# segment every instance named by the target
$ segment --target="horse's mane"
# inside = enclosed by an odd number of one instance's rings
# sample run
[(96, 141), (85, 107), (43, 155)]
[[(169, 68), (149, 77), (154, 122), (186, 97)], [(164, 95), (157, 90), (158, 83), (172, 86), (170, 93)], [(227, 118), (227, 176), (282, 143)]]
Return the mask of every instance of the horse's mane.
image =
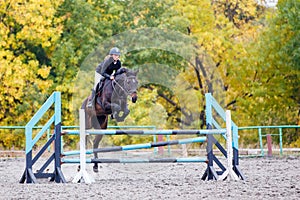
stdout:
[(116, 74), (118, 74), (115, 78), (116, 81), (121, 80), (123, 80), (127, 75), (127, 77), (130, 76), (136, 76), (137, 71), (131, 69), (125, 68), (119, 68), (121, 69), (117, 70)]

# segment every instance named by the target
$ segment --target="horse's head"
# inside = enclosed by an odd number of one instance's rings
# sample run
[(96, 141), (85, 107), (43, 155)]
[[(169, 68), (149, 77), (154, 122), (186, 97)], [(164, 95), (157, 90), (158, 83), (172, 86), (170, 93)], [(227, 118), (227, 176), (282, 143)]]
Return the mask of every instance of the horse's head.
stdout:
[(138, 70), (134, 70), (122, 68), (119, 70), (123, 70), (123, 72), (125, 72), (118, 76), (116, 76), (116, 82), (118, 82), (123, 88), (124, 92), (128, 95), (130, 95), (133, 103), (135, 103), (137, 100), (137, 93), (138, 83), (136, 75), (137, 77)]

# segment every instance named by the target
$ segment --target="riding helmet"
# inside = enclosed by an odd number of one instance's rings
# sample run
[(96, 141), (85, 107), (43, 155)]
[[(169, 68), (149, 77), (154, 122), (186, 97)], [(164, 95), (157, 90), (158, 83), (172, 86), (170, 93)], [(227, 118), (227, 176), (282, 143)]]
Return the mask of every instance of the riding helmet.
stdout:
[(119, 48), (115, 47), (113, 47), (112, 49), (111, 47), (109, 54), (111, 55), (115, 54), (113, 55), (119, 55), (119, 57), (121, 53), (120, 52)]

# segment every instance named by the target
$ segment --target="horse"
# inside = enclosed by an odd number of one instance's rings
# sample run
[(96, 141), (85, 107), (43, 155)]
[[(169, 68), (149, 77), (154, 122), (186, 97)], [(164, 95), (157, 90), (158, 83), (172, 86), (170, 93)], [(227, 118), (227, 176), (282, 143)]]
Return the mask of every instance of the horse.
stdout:
[[(136, 77), (139, 70), (133, 70), (124, 68), (120, 68), (115, 74), (115, 80), (105, 79), (103, 89), (104, 90), (100, 91), (98, 86), (96, 92), (96, 99), (93, 108), (88, 108), (87, 106), (88, 98), (86, 98), (82, 104), (81, 108), (85, 110), (86, 116), (85, 114), (86, 129), (92, 129), (90, 128), (99, 129), (107, 129), (109, 114), (118, 122), (123, 121), (129, 113), (127, 106), (127, 97), (130, 96), (133, 103), (136, 103), (137, 99), (137, 92), (138, 82)], [(102, 139), (103, 135), (96, 135), (92, 145), (94, 149), (98, 148), (99, 144)], [(93, 167), (93, 172), (98, 172), (98, 165), (96, 162)], [(97, 153), (94, 153), (94, 157), (98, 158)]]

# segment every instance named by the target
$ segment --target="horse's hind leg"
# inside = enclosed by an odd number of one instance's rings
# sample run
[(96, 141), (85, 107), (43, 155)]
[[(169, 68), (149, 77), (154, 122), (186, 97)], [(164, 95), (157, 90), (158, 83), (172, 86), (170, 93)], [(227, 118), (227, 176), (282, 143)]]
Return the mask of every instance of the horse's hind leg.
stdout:
[[(96, 135), (95, 139), (94, 140), (93, 149), (97, 149), (99, 146), (99, 144), (102, 139), (103, 135)], [(94, 172), (98, 172), (98, 163), (94, 163), (93, 170)], [(98, 154), (96, 153), (94, 153), (94, 158), (96, 159), (98, 158)]]
[[(107, 118), (104, 114), (103, 116), (97, 116), (96, 120), (94, 117), (93, 123), (93, 127), (96, 129), (106, 129), (107, 127)], [(103, 135), (96, 135), (93, 143), (93, 149), (95, 149), (99, 148), (99, 144), (102, 139)], [(94, 163), (93, 170), (94, 172), (98, 172), (98, 163)], [(98, 154), (96, 153), (94, 153), (94, 158), (96, 159), (98, 158)]]

